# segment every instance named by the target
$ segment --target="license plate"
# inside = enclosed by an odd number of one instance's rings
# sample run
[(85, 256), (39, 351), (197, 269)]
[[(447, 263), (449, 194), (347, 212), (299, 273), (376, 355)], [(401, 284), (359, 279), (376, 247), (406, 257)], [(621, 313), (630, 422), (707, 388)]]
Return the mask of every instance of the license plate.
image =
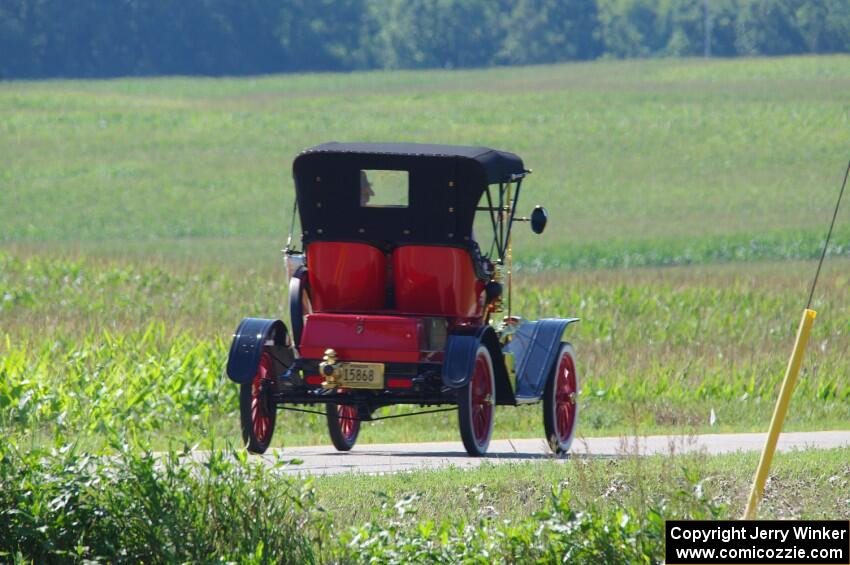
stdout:
[(384, 389), (384, 365), (377, 363), (344, 363), (342, 367), (337, 379), (337, 383), (339, 387), (350, 388), (373, 389)]

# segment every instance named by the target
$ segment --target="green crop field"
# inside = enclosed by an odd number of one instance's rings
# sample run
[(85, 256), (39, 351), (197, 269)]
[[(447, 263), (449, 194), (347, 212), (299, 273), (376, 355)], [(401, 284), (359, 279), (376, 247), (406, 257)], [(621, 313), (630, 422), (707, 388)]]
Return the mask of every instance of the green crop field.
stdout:
[[(217, 519), (185, 501), (202, 491), (243, 503), (254, 489), (268, 488), (288, 509), (277, 515), (289, 533), (260, 549), (248, 530), (240, 542), (259, 551), (244, 559), (262, 561), (290, 542), (300, 548), (297, 560), (342, 558), (327, 548), (329, 523), (316, 518), (316, 530), (297, 532), (296, 524), (325, 503), (333, 514), (350, 512), (329, 482), (273, 484), (275, 474), (224, 460), (206, 470), (229, 478), (217, 487), (178, 467), (156, 468), (143, 450), (239, 446), (237, 387), (222, 375), (231, 333), (242, 316), (288, 317), (281, 255), (292, 203), (291, 159), (304, 147), (329, 140), (405, 141), (480, 144), (517, 152), (534, 171), (524, 188), (525, 209), (541, 202), (550, 210), (550, 225), (541, 237), (519, 225), (513, 310), (528, 318), (569, 314), (583, 319), (572, 330), (581, 382), (579, 435), (756, 431), (766, 427), (815, 266), (850, 146), (850, 56), (757, 60), (653, 60), (462, 71), (382, 72), (219, 79), (0, 82), (0, 437), (0, 502), (27, 510), (0, 524), (0, 538), (26, 540), (31, 545), (0, 545), (0, 561), (7, 551), (40, 560), (63, 550), (89, 557), (117, 555), (94, 543), (89, 551), (76, 535), (118, 536), (112, 529), (86, 530), (87, 514), (66, 528), (76, 496), (93, 495), (87, 510), (128, 508), (126, 499), (100, 499), (93, 484), (111, 484), (126, 497), (172, 496), (174, 523), (159, 523), (160, 531), (127, 528), (126, 545), (216, 527)], [(843, 209), (813, 306), (819, 313), (786, 429), (850, 428), (850, 215)], [(364, 425), (360, 443), (457, 439), (456, 416), (448, 413)], [(410, 544), (431, 544), (438, 534), (464, 544), (477, 532), (501, 539), (530, 539), (521, 515), (549, 508), (543, 503), (514, 515), (516, 530), (489, 523), (450, 531), (411, 522), (403, 535)], [(608, 528), (631, 540), (623, 515), (657, 534), (641, 506), (629, 501), (622, 516), (603, 504), (596, 523), (585, 523), (557, 500), (549, 524)], [(273, 445), (329, 444), (323, 418), (281, 411)], [(540, 406), (497, 409), (495, 437), (543, 437)], [(162, 554), (134, 553), (140, 560), (206, 560), (211, 555), (230, 555), (218, 529), (183, 553), (163, 542)], [(658, 515), (735, 515), (691, 493)], [(706, 463), (683, 478), (683, 484), (730, 473), (728, 463)], [(827, 464), (836, 477), (847, 476), (836, 455), (806, 454), (801, 467)], [(386, 538), (378, 517), (350, 543)], [(560, 466), (542, 468), (535, 497), (557, 479)], [(117, 453), (127, 464), (118, 469), (82, 453)], [(387, 505), (411, 493), (387, 482)], [(440, 519), (477, 520), (464, 505)], [(660, 501), (676, 497), (651, 481), (646, 488)], [(632, 555), (658, 555), (660, 545), (647, 542)], [(45, 485), (40, 497), (8, 485)], [(592, 490), (584, 483), (575, 508), (584, 508)], [(498, 473), (485, 471), (479, 482), (497, 484)], [(812, 492), (798, 507), (813, 516)], [(746, 480), (735, 471), (736, 490)]]
[[(250, 271), (133, 264), (114, 260), (76, 259), (6, 254), (0, 257), (4, 340), (0, 340), (0, 426), (36, 445), (68, 434), (88, 444), (100, 445), (105, 432), (133, 429), (161, 448), (172, 442), (204, 443), (211, 436), (238, 441), (237, 387), (222, 375), (231, 333), (242, 315), (284, 315), (286, 308), (280, 273), (272, 266)], [(769, 264), (686, 267), (534, 273), (518, 276), (515, 310), (531, 318), (575, 313), (584, 319), (570, 333), (578, 351), (581, 382), (581, 435), (629, 433), (762, 430), (768, 420), (801, 309), (812, 264), (789, 262)], [(788, 429), (844, 428), (850, 424), (850, 385), (845, 378), (850, 360), (850, 282), (847, 259), (836, 259), (825, 269), (815, 307), (820, 311)], [(369, 423), (360, 435), (360, 442), (410, 441), (456, 439), (458, 432), (454, 413)], [(326, 430), (322, 417), (285, 412), (280, 415), (274, 446), (327, 443)], [(497, 409), (496, 437), (542, 437), (540, 405)], [(710, 411), (714, 410), (717, 422), (710, 426)]]
[[(549, 206), (552, 220), (548, 237), (534, 239), (525, 230), (516, 238), (518, 257), (528, 265), (561, 266), (639, 265), (815, 256), (850, 141), (850, 56), (764, 60), (615, 62), (470, 71), (385, 72), (230, 79), (151, 79), (0, 83), (0, 241), (146, 254), (152, 253), (247, 264), (271, 261), (287, 227), (286, 217), (292, 197), (291, 160), (303, 147), (329, 140), (394, 140), (486, 145), (518, 152), (534, 172), (528, 183), (527, 208), (538, 202)], [(846, 222), (836, 236), (836, 250), (848, 253), (850, 229)]]

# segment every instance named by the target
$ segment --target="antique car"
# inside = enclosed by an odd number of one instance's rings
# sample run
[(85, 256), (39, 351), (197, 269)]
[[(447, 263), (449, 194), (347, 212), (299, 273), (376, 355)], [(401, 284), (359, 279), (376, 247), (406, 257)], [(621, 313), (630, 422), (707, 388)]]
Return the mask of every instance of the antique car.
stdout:
[[(457, 410), (461, 438), (468, 455), (484, 456), (491, 438), (496, 406), (514, 406), (541, 402), (545, 436), (554, 453), (568, 453), (576, 428), (578, 385), (574, 349), (564, 338), (565, 330), (578, 318), (549, 318), (528, 322), (511, 311), (511, 233), (516, 222), (529, 222), (534, 233), (543, 233), (548, 213), (538, 205), (527, 218), (516, 215), (524, 180), (530, 173), (517, 155), (487, 148), (444, 145), (334, 142), (311, 147), (294, 158), (293, 171), (296, 192), (291, 231), (285, 252), (289, 284), (290, 328), (278, 319), (244, 318), (237, 328), (229, 354), (226, 374), (240, 386), (240, 410), (243, 439), (249, 452), (264, 453), (272, 440), (278, 409), (325, 414), (332, 445), (345, 452), (353, 447), (364, 421), (424, 413), (420, 411), (381, 416), (381, 407), (413, 404), (428, 411)], [(296, 249), (292, 237), (297, 216), (300, 220), (302, 249)], [(492, 232), (485, 247), (480, 247), (476, 232)]]

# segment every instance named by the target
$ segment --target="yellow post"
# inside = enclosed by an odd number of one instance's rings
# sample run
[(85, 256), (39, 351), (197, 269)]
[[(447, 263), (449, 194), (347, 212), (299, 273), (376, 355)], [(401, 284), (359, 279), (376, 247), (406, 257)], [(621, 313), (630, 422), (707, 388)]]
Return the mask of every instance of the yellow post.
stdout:
[(816, 315), (816, 311), (806, 308), (804, 312), (798, 329), (794, 349), (789, 361), (771, 422), (766, 442), (759, 463), (743, 519), (755, 519), (758, 504), (763, 494), (766, 481), (781, 430), (801, 365), (804, 351), (809, 339), (811, 329)]

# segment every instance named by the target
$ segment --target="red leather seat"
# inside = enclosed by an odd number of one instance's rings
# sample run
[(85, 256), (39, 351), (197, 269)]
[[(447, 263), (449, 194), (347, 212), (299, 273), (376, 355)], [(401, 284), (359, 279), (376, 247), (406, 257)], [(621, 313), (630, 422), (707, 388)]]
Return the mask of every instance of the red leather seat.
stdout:
[(384, 309), (386, 293), (386, 257), (383, 251), (368, 244), (348, 242), (314, 242), (309, 244), (306, 251), (312, 308), (317, 312), (359, 312)]
[(476, 276), (471, 257), (468, 251), (455, 247), (407, 245), (396, 248), (392, 254), (393, 280), (396, 310), (403, 313), (419, 314), (460, 318), (477, 318), (483, 316), (485, 283)]

